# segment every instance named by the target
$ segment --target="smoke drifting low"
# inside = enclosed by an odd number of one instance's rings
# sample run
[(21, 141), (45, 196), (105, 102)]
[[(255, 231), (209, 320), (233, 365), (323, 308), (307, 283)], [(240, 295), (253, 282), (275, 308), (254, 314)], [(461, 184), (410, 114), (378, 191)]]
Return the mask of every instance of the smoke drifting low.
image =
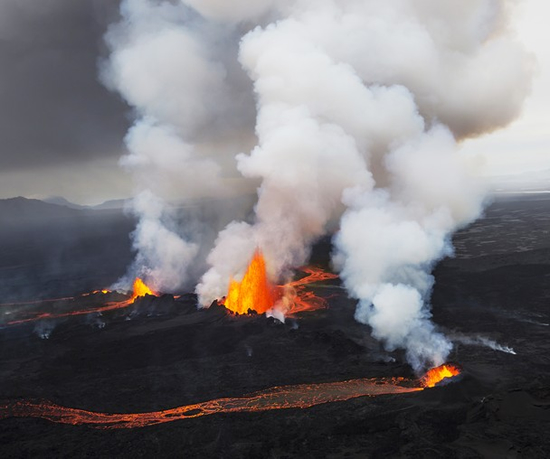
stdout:
[(254, 221), (234, 221), (221, 231), (206, 261), (209, 265), (196, 289), (203, 306), (226, 294), (230, 278), (242, 276), (256, 247), (262, 249), (271, 279), (280, 280), (308, 259), (311, 244), (326, 232), (329, 223), (341, 220), (335, 240), (334, 262), (350, 295), (359, 300), (356, 319), (371, 326), (373, 334), (390, 350), (404, 348), (414, 369), (442, 364), (453, 346), (430, 322), (431, 269), (438, 260), (452, 254), (451, 234), (481, 215), (484, 198), (483, 188), (472, 179), (459, 151), (458, 141), (508, 125), (519, 113), (530, 86), (532, 59), (515, 39), (508, 23), (515, 1), (481, 0), (448, 3), (437, 0), (265, 0), (253, 2), (124, 0), (121, 7), (122, 22), (111, 27), (106, 39), (112, 53), (102, 72), (103, 80), (135, 107), (136, 121), (126, 139), (129, 153), (121, 162), (135, 176), (136, 196), (134, 211), (141, 219), (133, 239), (138, 254), (135, 267), (158, 290), (174, 290), (192, 280), (192, 268), (206, 248), (195, 232), (180, 228), (170, 219), (168, 202), (194, 195), (223, 196), (232, 193), (231, 176), (259, 185)]

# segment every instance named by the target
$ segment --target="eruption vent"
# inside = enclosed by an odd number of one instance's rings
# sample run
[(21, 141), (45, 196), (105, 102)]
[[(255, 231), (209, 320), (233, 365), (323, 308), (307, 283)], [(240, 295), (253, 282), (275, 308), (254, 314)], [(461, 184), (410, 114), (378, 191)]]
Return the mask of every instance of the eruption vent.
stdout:
[(148, 287), (141, 278), (136, 278), (133, 285), (133, 291), (132, 296), (130, 300), (132, 302), (136, 299), (143, 296), (148, 295), (156, 296), (157, 294)]
[(315, 283), (337, 278), (335, 274), (325, 272), (318, 268), (310, 267), (304, 267), (300, 269), (306, 274), (303, 278), (280, 285), (273, 285), (268, 278), (265, 259), (261, 251), (257, 249), (254, 254), (243, 278), (240, 282), (233, 279), (230, 280), (227, 296), (218, 302), (232, 312), (240, 315), (255, 312), (259, 314), (271, 312), (273, 316), (281, 320), (302, 312), (326, 308), (326, 300), (315, 295), (312, 291), (306, 290), (306, 286)]
[(460, 370), (454, 365), (447, 364), (431, 369), (425, 374), (421, 380), (422, 385), (427, 388), (431, 388), (442, 381), (448, 378), (451, 378), (460, 374)]
[(249, 266), (241, 282), (231, 279), (228, 293), (224, 303), (225, 307), (236, 314), (246, 314), (252, 311), (262, 314), (273, 308), (275, 301), (275, 290), (268, 280), (266, 270), (265, 260), (261, 252), (257, 249)]

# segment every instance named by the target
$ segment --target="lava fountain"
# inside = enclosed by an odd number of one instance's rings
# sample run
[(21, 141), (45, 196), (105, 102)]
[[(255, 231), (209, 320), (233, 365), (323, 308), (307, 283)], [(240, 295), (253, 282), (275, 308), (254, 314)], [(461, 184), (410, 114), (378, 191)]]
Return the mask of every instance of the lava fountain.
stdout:
[(231, 279), (227, 296), (218, 302), (235, 314), (241, 315), (253, 312), (263, 314), (276, 308), (286, 317), (290, 317), (300, 312), (316, 310), (326, 307), (325, 300), (316, 296), (313, 292), (305, 290), (305, 286), (315, 282), (320, 282), (339, 277), (334, 274), (325, 272), (317, 268), (311, 267), (300, 268), (307, 275), (299, 280), (289, 282), (283, 285), (274, 285), (268, 280), (265, 260), (261, 251), (257, 249), (241, 282)]
[(136, 278), (133, 284), (133, 290), (132, 295), (129, 301), (134, 302), (137, 298), (147, 296), (145, 295), (157, 296), (157, 293), (147, 286), (141, 278)]
[(229, 310), (236, 314), (246, 314), (252, 311), (262, 314), (274, 307), (276, 301), (275, 288), (270, 283), (267, 277), (265, 259), (260, 251), (257, 249), (241, 282), (231, 279), (227, 296), (222, 304)]
[(123, 429), (138, 428), (221, 413), (257, 412), (286, 409), (304, 409), (327, 403), (341, 402), (360, 397), (410, 393), (425, 390), (445, 379), (460, 373), (457, 367), (450, 365), (445, 365), (429, 371), (421, 380), (412, 380), (404, 378), (382, 378), (360, 379), (326, 383), (279, 386), (235, 398), (222, 398), (160, 411), (151, 412), (119, 414), (103, 413), (65, 407), (49, 402), (35, 402), (23, 401), (0, 403), (0, 419), (11, 417), (35, 417), (57, 423), (73, 425), (85, 425), (100, 429)]
[(451, 378), (460, 374), (460, 369), (455, 366), (450, 364), (446, 364), (429, 370), (420, 380), (422, 385), (426, 388), (431, 388), (443, 381), (443, 380)]

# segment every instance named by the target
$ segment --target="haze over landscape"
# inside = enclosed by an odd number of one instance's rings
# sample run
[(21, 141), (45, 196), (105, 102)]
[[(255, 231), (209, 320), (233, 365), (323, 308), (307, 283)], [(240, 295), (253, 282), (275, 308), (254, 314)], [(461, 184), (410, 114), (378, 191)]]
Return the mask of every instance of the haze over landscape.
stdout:
[(549, 5), (541, 0), (473, 0), (467, 3), (436, 0), (122, 0), (48, 1), (6, 0), (0, 4), (0, 383), (0, 457), (200, 457), (257, 458), (360, 457), (541, 458), (550, 456), (548, 303), (550, 266), (550, 132), (547, 127), (550, 102)]
[[(98, 204), (106, 200), (123, 198), (131, 196), (131, 178), (117, 167), (124, 150), (123, 139), (130, 122), (129, 118), (130, 108), (115, 94), (107, 90), (98, 78), (99, 68), (107, 53), (102, 37), (108, 26), (117, 17), (117, 2), (106, 0), (89, 0), (78, 2), (67, 0), (54, 0), (37, 4), (31, 0), (4, 0), (0, 6), (0, 63), (2, 70), (0, 88), (0, 199), (17, 196), (36, 197), (61, 196), (80, 204)], [(512, 189), (533, 182), (534, 188), (543, 188), (550, 175), (550, 135), (547, 128), (550, 102), (550, 58), (546, 44), (550, 39), (544, 18), (548, 16), (550, 6), (543, 0), (522, 0), (512, 18), (518, 30), (519, 38), (536, 57), (538, 69), (533, 81), (533, 91), (527, 102), (521, 118), (505, 130), (465, 144), (465, 153), (481, 156), (476, 163), (482, 174), (498, 178), (497, 185), (508, 181), (506, 176), (514, 176)]]

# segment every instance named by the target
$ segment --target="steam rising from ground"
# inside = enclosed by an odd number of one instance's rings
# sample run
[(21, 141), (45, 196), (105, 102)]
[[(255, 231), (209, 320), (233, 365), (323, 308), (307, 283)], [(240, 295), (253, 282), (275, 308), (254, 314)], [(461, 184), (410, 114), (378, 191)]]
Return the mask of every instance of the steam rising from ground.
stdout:
[(240, 176), (250, 183), (260, 183), (254, 221), (235, 221), (221, 231), (207, 261), (210, 266), (196, 288), (204, 307), (225, 294), (230, 278), (242, 276), (256, 246), (264, 253), (272, 279), (285, 277), (290, 269), (307, 261), (310, 245), (340, 218), (340, 230), (335, 238), (334, 262), (350, 294), (359, 300), (356, 319), (369, 325), (388, 350), (404, 348), (414, 369), (442, 364), (453, 346), (430, 322), (431, 267), (441, 258), (452, 254), (451, 233), (480, 216), (484, 197), (483, 189), (470, 177), (468, 164), (460, 157), (458, 141), (505, 126), (516, 117), (530, 88), (531, 58), (515, 40), (507, 24), (514, 1), (478, 0), (467, 2), (442, 2), (438, 0), (265, 0), (257, 1), (183, 0), (179, 1), (123, 0), (121, 21), (106, 36), (112, 52), (102, 78), (135, 108), (137, 121), (126, 139), (130, 153), (121, 161), (136, 177), (135, 213), (141, 218), (133, 239), (138, 255), (134, 269), (143, 272), (156, 290), (175, 290), (187, 281), (201, 245), (195, 232), (184, 232), (171, 220), (165, 202), (194, 195), (221, 195), (232, 192), (232, 178)]
[(454, 333), (448, 337), (454, 342), (457, 342), (465, 345), (482, 346), (487, 347), (493, 350), (514, 355), (517, 354), (514, 349), (508, 346), (501, 345), (495, 341), (483, 336), (470, 336), (458, 333)]

